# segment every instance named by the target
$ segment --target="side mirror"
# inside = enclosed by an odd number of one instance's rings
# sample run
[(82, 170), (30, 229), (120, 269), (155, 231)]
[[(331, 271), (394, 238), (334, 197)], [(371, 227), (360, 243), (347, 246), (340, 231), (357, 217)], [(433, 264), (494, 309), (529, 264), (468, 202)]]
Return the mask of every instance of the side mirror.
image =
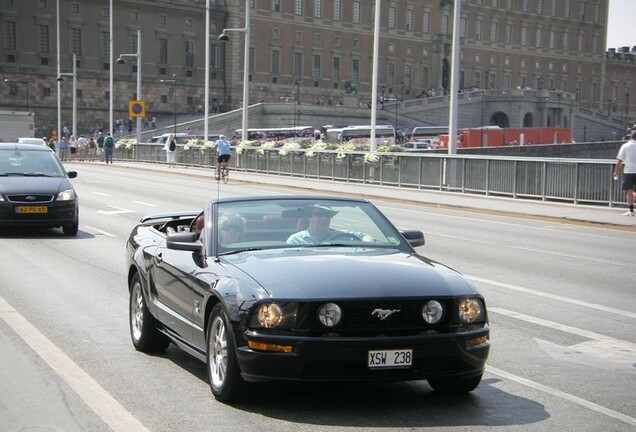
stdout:
[(423, 233), (421, 231), (411, 230), (403, 231), (401, 233), (403, 236), (412, 247), (416, 247), (425, 245), (425, 241)]

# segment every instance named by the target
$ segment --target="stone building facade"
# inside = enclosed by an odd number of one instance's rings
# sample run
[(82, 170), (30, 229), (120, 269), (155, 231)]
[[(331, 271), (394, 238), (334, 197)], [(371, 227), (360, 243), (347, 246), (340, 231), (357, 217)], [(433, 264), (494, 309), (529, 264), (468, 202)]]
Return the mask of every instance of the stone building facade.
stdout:
[[(77, 56), (77, 81), (78, 131), (107, 126), (111, 90), (115, 117), (128, 119), (128, 101), (136, 98), (136, 59), (127, 59), (126, 65), (114, 64), (112, 90), (110, 84), (110, 20), (113, 15), (112, 59), (141, 50), (142, 97), (148, 114), (163, 117), (196, 112), (204, 105), (206, 0), (112, 0), (113, 10), (107, 0), (0, 0), (0, 74), (6, 81), (0, 87), (0, 110), (30, 110), (36, 113), (36, 126), (45, 129), (56, 124), (58, 60), (62, 74), (72, 71), (72, 54)], [(375, 1), (366, 0), (210, 0), (210, 104), (214, 111), (236, 109), (243, 105), (243, 32), (228, 32), (231, 41), (222, 43), (217, 38), (224, 28), (243, 29), (246, 5), (250, 6), (249, 103), (290, 101), (305, 104), (338, 104), (346, 97), (366, 106), (371, 97)], [(461, 88), (555, 90), (572, 95), (578, 106), (592, 110), (607, 110), (628, 120), (633, 116), (636, 65), (628, 55), (605, 52), (608, 0), (462, 0), (460, 82)], [(378, 66), (378, 93), (389, 100), (405, 100), (443, 94), (448, 90), (451, 54), (453, 11), (447, 1), (382, 0)], [(60, 83), (61, 105), (65, 124), (69, 122), (73, 96), (69, 78)]]

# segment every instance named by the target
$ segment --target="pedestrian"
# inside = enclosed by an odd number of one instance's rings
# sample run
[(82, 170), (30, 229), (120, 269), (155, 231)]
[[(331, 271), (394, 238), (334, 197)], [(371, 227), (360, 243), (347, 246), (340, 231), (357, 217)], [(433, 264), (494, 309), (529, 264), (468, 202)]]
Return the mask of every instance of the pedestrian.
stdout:
[(105, 155), (104, 160), (107, 165), (109, 163), (112, 164), (113, 151), (114, 145), (115, 144), (114, 139), (111, 134), (112, 133), (107, 133), (107, 135), (104, 139), (104, 151)]
[(71, 135), (69, 141), (68, 140), (68, 145), (70, 152), (70, 159), (71, 161), (75, 161), (77, 157), (77, 138), (75, 135)]
[(99, 131), (96, 140), (97, 147), (96, 151), (96, 155), (99, 161), (103, 161), (104, 159), (104, 142), (105, 138), (101, 131)]
[(84, 136), (85, 135), (80, 135), (80, 136), (77, 140), (77, 149), (79, 161), (84, 161), (86, 157), (87, 147), (88, 142)]
[(66, 136), (62, 136), (62, 139), (59, 141), (58, 146), (59, 156), (61, 161), (64, 162), (67, 160), (68, 156), (68, 142)]
[(625, 195), (628, 206), (628, 211), (623, 215), (628, 216), (634, 216), (634, 201), (636, 194), (636, 130), (633, 130), (631, 134), (631, 139), (623, 144), (620, 148), (617, 157), (617, 161), (614, 170), (614, 179), (617, 180), (622, 166), (624, 165), (622, 189), (625, 191)]
[(89, 140), (87, 145), (88, 149), (87, 151), (88, 155), (88, 161), (91, 162), (96, 156), (96, 152), (97, 146), (95, 141), (93, 137), (92, 136)]
[(176, 139), (174, 134), (169, 134), (166, 141), (164, 148), (166, 152), (166, 156), (167, 160), (168, 168), (172, 168), (176, 167), (176, 156), (177, 152)]

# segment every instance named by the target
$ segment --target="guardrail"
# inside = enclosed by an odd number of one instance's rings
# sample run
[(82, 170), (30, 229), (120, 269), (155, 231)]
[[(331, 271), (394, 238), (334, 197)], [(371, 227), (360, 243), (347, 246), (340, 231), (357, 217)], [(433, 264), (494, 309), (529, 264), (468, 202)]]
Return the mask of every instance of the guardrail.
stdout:
[[(613, 181), (612, 173), (615, 160), (544, 158), (436, 154), (424, 153), (378, 153), (330, 151), (263, 149), (241, 149), (231, 158), (230, 165), (233, 170), (283, 176), (310, 178), (353, 183), (364, 183), (405, 188), (436, 190), (534, 200), (568, 202), (575, 204), (591, 204), (611, 207), (624, 204), (625, 200), (620, 181)], [(116, 148), (114, 156), (116, 160), (132, 160), (149, 163), (166, 163), (164, 145), (142, 144), (128, 148)], [(178, 151), (177, 163), (184, 166), (211, 167), (216, 165), (216, 157), (197, 148), (185, 150), (181, 147)]]

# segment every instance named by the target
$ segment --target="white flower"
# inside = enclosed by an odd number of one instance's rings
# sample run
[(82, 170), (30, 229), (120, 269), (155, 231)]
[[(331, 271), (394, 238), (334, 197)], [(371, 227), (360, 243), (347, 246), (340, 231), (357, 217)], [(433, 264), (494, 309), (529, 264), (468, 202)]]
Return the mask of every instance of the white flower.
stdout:
[(380, 156), (376, 153), (366, 153), (364, 157), (364, 162), (367, 163), (375, 163), (379, 162), (380, 158)]

